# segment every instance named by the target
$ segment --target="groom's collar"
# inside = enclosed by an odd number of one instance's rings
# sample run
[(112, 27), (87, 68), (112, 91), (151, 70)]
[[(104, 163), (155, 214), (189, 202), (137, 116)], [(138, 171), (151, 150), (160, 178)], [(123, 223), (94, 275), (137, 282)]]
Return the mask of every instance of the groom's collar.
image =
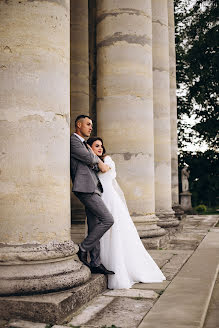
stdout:
[(85, 139), (76, 133), (73, 134), (76, 135), (83, 143), (85, 140)]

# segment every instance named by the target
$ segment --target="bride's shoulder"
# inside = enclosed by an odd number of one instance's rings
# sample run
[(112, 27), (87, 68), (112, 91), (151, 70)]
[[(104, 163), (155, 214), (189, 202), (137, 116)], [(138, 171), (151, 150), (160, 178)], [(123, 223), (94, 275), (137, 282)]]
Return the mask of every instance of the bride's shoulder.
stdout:
[(108, 155), (107, 154), (104, 158), (104, 163), (108, 164), (113, 163), (114, 163), (114, 162), (110, 156)]

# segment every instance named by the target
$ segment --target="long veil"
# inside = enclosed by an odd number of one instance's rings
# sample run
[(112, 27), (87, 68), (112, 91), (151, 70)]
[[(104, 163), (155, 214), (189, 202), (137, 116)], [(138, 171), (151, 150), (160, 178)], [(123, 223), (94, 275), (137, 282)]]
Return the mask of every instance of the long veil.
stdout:
[(113, 179), (112, 182), (113, 186), (115, 190), (118, 194), (125, 206), (126, 206), (127, 210), (128, 210), (127, 204), (125, 198), (124, 194), (117, 181), (115, 180), (117, 179)]

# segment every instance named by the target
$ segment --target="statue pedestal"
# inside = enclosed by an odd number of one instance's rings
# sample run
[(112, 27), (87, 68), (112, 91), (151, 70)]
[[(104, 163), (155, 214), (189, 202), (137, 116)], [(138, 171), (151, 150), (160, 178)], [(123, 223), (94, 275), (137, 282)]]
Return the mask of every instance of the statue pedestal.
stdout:
[(180, 194), (180, 204), (182, 208), (185, 212), (191, 211), (192, 210), (191, 197), (192, 193), (188, 192), (190, 191), (185, 191), (181, 193)]

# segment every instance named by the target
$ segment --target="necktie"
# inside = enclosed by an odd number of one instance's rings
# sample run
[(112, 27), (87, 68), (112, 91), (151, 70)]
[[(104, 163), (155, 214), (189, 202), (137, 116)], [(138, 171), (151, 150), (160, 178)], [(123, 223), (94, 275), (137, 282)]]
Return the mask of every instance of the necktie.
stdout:
[(88, 150), (88, 146), (86, 141), (83, 141), (83, 143)]

